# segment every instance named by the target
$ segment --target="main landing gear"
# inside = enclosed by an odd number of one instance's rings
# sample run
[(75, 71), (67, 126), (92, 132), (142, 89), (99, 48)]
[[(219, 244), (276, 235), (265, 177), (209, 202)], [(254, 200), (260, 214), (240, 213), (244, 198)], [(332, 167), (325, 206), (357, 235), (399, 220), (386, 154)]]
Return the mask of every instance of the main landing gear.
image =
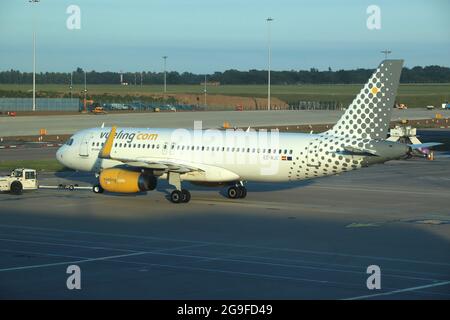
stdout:
[(174, 203), (186, 203), (190, 201), (191, 197), (189, 190), (183, 189), (181, 191), (177, 190), (172, 191), (171, 195), (170, 196), (170, 200)]
[(245, 186), (244, 186), (242, 182), (240, 182), (235, 185), (236, 186), (230, 186), (232, 187), (228, 188), (227, 193), (228, 198), (232, 199), (245, 198), (247, 194), (247, 190)]
[(181, 189), (181, 183), (180, 174), (175, 172), (169, 172), (168, 175), (168, 183), (174, 186), (177, 189), (171, 192), (170, 197), (171, 202), (176, 203), (186, 203), (190, 201), (191, 197), (191, 195), (189, 191), (185, 189)]

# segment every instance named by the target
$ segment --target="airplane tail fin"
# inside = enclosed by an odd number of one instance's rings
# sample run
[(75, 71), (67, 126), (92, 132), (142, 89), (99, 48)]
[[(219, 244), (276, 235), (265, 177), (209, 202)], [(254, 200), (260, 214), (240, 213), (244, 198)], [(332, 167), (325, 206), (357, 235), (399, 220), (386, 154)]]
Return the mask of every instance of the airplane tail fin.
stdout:
[(338, 121), (333, 128), (325, 133), (330, 135), (357, 138), (381, 140), (386, 138), (389, 128), (391, 117), (392, 109), (394, 105), (403, 64), (403, 60), (384, 60), (377, 68), (342, 116)]

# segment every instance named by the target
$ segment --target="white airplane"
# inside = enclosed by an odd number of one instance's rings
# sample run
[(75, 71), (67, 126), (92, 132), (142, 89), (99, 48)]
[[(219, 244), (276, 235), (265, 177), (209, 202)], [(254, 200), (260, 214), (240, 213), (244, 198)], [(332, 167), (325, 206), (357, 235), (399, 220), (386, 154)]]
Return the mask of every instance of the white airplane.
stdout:
[[(333, 175), (390, 160), (408, 156), (412, 151), (425, 145), (407, 145), (385, 140), (387, 135), (403, 63), (403, 60), (386, 60), (381, 63), (339, 120), (331, 130), (317, 134), (289, 133), (270, 133), (270, 141), (262, 136), (264, 132), (232, 130), (210, 132), (201, 130), (140, 128), (93, 128), (80, 131), (73, 135), (57, 152), (56, 156), (58, 161), (67, 167), (77, 170), (95, 172), (100, 182), (92, 187), (95, 193), (109, 192), (134, 193), (156, 189), (158, 179), (166, 179), (175, 189), (169, 197), (173, 203), (189, 202), (191, 196), (188, 190), (181, 188), (182, 181), (214, 186), (228, 185), (228, 198), (244, 198), (248, 192), (243, 184), (247, 181), (261, 181), (272, 182), (295, 181)], [(426, 148), (438, 143), (427, 143)]]

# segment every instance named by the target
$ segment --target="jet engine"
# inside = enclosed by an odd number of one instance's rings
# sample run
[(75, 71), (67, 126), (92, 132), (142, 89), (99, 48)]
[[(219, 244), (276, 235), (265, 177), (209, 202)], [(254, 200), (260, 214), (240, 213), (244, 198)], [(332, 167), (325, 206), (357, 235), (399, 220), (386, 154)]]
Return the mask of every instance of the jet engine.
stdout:
[(116, 168), (104, 169), (100, 174), (99, 179), (101, 187), (105, 190), (110, 192), (125, 193), (136, 193), (138, 192), (152, 190), (156, 188), (157, 182), (156, 177), (150, 174), (146, 174), (141, 172), (122, 169)]

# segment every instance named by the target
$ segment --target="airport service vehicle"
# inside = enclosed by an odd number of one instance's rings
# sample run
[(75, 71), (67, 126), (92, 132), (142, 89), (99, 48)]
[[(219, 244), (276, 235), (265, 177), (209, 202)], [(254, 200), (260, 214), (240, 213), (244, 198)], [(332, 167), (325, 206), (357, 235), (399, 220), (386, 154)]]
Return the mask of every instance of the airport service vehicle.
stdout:
[(36, 171), (32, 169), (19, 168), (12, 171), (10, 175), (4, 177), (0, 177), (0, 191), (18, 195), (27, 190), (34, 190), (38, 189), (38, 183), (37, 178)]
[(91, 113), (96, 115), (105, 114), (106, 114), (106, 112), (103, 107), (99, 106), (97, 106), (91, 110)]
[[(328, 131), (317, 134), (267, 132), (250, 130), (203, 130), (140, 128), (93, 128), (80, 131), (73, 135), (56, 153), (57, 160), (65, 166), (77, 170), (94, 172), (98, 178), (98, 183), (93, 188), (93, 192), (133, 193), (155, 190), (159, 179), (165, 179), (176, 189), (170, 193), (170, 200), (174, 203), (189, 202), (191, 196), (189, 191), (181, 187), (183, 181), (210, 186), (228, 186), (227, 194), (230, 199), (244, 198), (247, 194), (245, 181), (278, 182), (292, 182), (334, 175), (399, 158), (408, 157), (414, 150), (425, 146), (421, 144), (404, 144), (386, 140), (402, 68), (403, 60), (384, 60), (377, 68), (336, 124)], [(427, 148), (440, 143), (428, 143)]]

